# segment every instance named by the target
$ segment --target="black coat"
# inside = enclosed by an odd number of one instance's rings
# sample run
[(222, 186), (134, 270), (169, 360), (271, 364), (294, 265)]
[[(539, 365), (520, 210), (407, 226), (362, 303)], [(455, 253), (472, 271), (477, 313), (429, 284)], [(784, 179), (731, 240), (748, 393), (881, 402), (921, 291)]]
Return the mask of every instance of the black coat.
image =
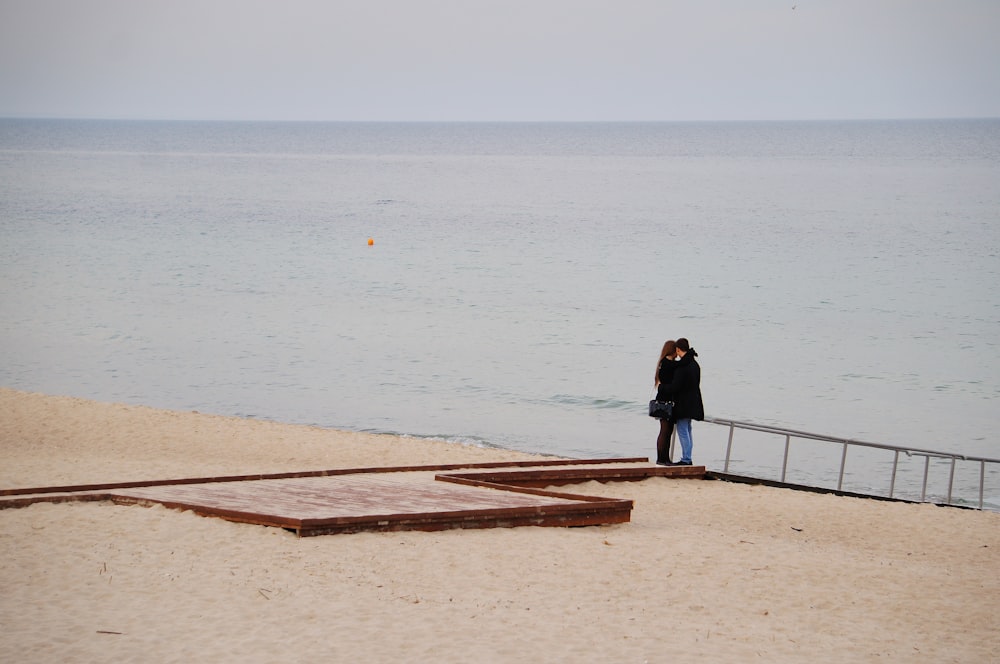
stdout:
[(672, 420), (690, 419), (704, 420), (704, 410), (700, 386), (700, 366), (695, 359), (695, 354), (693, 350), (687, 353), (679, 361), (674, 363), (673, 376), (669, 385), (661, 384), (657, 395), (662, 394), (675, 402)]
[(672, 401), (672, 397), (668, 396), (665, 391), (672, 382), (675, 370), (677, 366), (677, 362), (666, 357), (663, 357), (660, 362), (657, 373), (659, 384), (657, 389), (656, 400), (661, 401)]

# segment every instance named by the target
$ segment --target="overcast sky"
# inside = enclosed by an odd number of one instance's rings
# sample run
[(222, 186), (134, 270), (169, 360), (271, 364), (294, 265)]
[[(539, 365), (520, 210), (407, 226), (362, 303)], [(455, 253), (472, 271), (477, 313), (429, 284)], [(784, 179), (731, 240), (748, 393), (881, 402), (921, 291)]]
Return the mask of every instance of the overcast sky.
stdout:
[(181, 119), (347, 120), (555, 120), (727, 120), (952, 117), (1000, 117), (1000, 0), (49, 0), (0, 0), (0, 116)]

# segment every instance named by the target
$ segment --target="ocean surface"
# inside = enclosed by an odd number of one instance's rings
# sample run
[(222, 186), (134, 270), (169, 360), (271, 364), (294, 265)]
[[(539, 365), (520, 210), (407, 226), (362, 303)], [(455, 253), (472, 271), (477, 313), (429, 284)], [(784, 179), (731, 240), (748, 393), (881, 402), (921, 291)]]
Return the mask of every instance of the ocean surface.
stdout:
[[(388, 432), (569, 456), (650, 456), (658, 425), (644, 414), (662, 341), (686, 336), (698, 352), (708, 415), (880, 443), (1000, 459), (1000, 120), (761, 123), (492, 124), (238, 123), (0, 120), (0, 385), (23, 390), (358, 430)], [(791, 454), (792, 480), (821, 484), (837, 477), (841, 448), (801, 445)], [(770, 442), (736, 432), (733, 472), (773, 474), (785, 439)], [(728, 428), (696, 422), (694, 462), (721, 470)], [(884, 487), (893, 458), (860, 456), (848, 461), (849, 488)], [(988, 467), (986, 499), (1000, 505), (1000, 476)], [(924, 461), (904, 458), (903, 476), (921, 477)], [(929, 472), (936, 487), (945, 470), (935, 461)], [(978, 481), (979, 465), (958, 471)]]

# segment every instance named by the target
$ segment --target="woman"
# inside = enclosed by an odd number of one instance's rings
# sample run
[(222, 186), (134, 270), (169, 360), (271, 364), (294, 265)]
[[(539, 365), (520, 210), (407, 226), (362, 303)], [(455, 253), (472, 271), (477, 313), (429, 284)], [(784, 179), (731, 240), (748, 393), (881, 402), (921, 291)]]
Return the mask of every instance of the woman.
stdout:
[[(654, 385), (657, 389), (656, 400), (661, 401), (673, 400), (663, 394), (664, 388), (672, 383), (676, 361), (676, 345), (674, 340), (667, 340), (664, 344), (657, 364), (657, 368), (654, 378)], [(669, 446), (674, 426), (670, 418), (660, 419), (660, 429), (657, 441), (657, 465), (671, 465), (669, 454)]]
[(680, 359), (674, 364), (672, 380), (669, 384), (661, 383), (658, 394), (674, 401), (673, 417), (682, 451), (681, 459), (670, 465), (691, 465), (693, 443), (691, 431), (691, 420), (704, 420), (704, 410), (700, 386), (700, 367), (695, 359), (698, 354), (690, 345), (686, 337), (676, 340), (675, 349), (676, 354)]

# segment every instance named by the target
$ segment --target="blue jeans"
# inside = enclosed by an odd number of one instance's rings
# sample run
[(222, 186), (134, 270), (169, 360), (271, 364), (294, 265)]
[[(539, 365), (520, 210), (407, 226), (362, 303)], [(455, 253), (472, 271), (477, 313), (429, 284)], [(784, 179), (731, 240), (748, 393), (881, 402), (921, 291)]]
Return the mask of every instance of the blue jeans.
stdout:
[(682, 455), (680, 461), (685, 462), (691, 462), (692, 458), (692, 449), (693, 445), (691, 429), (691, 419), (680, 419), (675, 424), (675, 429), (681, 445)]

